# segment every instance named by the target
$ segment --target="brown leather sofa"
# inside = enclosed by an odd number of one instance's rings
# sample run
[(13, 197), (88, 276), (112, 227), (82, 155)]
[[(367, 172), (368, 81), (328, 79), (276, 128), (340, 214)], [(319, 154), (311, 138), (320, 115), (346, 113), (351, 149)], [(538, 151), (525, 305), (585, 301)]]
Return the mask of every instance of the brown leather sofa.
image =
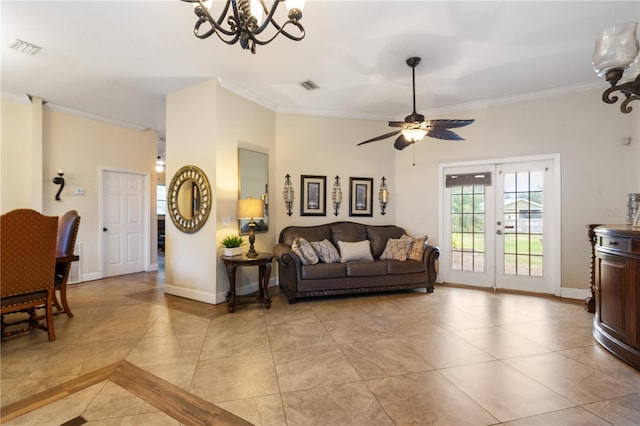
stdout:
[[(384, 226), (368, 225), (345, 221), (313, 226), (292, 226), (284, 228), (280, 233), (279, 242), (273, 250), (279, 269), (279, 285), (287, 297), (290, 304), (295, 303), (297, 298), (341, 294), (375, 292), (425, 287), (428, 293), (433, 292), (437, 274), (436, 262), (440, 253), (438, 247), (428, 245), (425, 238), (422, 261), (410, 260), (380, 260), (380, 256), (383, 252), (390, 238), (398, 239), (406, 233), (403, 228), (391, 225)], [(301, 237), (310, 242), (328, 240), (338, 249), (338, 241), (351, 242), (369, 240), (374, 261), (357, 262), (304, 264), (300, 258), (291, 248), (295, 237)]]

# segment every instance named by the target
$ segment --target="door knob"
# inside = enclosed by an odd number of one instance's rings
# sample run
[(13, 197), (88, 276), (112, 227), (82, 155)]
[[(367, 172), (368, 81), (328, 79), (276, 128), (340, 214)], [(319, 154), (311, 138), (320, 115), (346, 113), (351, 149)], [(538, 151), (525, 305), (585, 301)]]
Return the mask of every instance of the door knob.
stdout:
[(502, 235), (503, 234), (502, 230), (497, 230), (496, 233), (498, 235)]
[(103, 232), (107, 232), (108, 230), (108, 228), (104, 227), (103, 228)]

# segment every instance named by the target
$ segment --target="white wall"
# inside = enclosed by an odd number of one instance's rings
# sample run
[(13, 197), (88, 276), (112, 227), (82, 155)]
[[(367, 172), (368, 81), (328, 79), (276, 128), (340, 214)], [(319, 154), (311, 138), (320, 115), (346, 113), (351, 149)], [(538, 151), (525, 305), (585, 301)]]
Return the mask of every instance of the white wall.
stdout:
[[(600, 99), (601, 91), (588, 91), (568, 95), (452, 114), (452, 118), (476, 118), (475, 123), (458, 131), (467, 141), (451, 142), (427, 139), (416, 146), (416, 166), (412, 167), (411, 152), (396, 154), (396, 175), (399, 187), (406, 188), (395, 208), (398, 223), (414, 233), (427, 232), (433, 244), (438, 244), (439, 221), (438, 190), (438, 165), (442, 163), (554, 153), (561, 153), (562, 266), (561, 281), (562, 288), (588, 289), (589, 284), (589, 247), (585, 225), (593, 223), (623, 223), (626, 192), (640, 192), (638, 162), (640, 150), (637, 125), (639, 107), (632, 115), (620, 113), (619, 106), (604, 104)], [(629, 136), (633, 137), (632, 145), (623, 145), (620, 141)]]
[[(31, 105), (25, 101), (21, 102), (2, 100), (0, 102), (0, 113), (1, 138), (0, 153), (0, 211), (4, 213), (17, 208), (38, 208), (38, 206), (33, 206), (29, 195), (33, 190), (30, 185), (31, 181), (28, 177), (31, 173), (32, 166), (31, 157), (32, 136), (31, 127)], [(40, 176), (42, 176), (42, 168), (40, 165), (39, 170)]]

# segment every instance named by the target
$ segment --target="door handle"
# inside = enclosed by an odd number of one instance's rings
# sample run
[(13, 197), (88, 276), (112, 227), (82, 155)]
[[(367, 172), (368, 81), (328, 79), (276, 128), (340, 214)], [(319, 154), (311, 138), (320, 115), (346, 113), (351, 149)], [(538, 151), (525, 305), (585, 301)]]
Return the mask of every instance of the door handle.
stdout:
[(107, 232), (108, 230), (108, 228), (104, 227), (103, 226), (103, 230), (102, 228), (103, 232)]
[(502, 235), (503, 234), (502, 230), (497, 230), (496, 233), (498, 235)]

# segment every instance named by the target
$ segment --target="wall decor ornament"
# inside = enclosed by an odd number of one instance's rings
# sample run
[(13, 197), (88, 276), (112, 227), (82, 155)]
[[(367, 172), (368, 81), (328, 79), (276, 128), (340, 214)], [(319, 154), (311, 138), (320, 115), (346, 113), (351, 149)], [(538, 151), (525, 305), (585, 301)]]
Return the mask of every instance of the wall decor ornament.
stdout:
[(350, 177), (350, 182), (349, 197), (350, 201), (349, 208), (349, 216), (372, 217), (373, 215), (372, 205), (373, 193), (373, 178), (355, 177)]
[(381, 183), (379, 193), (379, 199), (381, 212), (381, 216), (386, 214), (386, 208), (389, 201), (389, 193), (386, 182), (386, 178), (383, 176), (381, 180)]
[(292, 216), (293, 212), (292, 211), (293, 205), (295, 198), (295, 192), (291, 183), (290, 176), (288, 173), (285, 177), (285, 183), (283, 191), (283, 197), (287, 211), (287, 216)]
[(64, 173), (63, 169), (58, 169), (57, 173), (58, 175), (59, 176), (53, 178), (53, 183), (60, 186), (55, 196), (55, 201), (60, 201), (60, 195), (65, 185)]
[(334, 216), (338, 216), (340, 207), (342, 200), (342, 192), (340, 184), (340, 180), (339, 176), (336, 176), (335, 179), (332, 191), (332, 200), (334, 212)]
[(301, 216), (326, 216), (326, 176), (301, 175), (301, 207), (300, 212)]
[(169, 186), (167, 198), (167, 204), (170, 216), (174, 225), (181, 231), (187, 233), (193, 233), (198, 231), (205, 223), (209, 215), (211, 209), (212, 199), (210, 185), (206, 175), (201, 169), (193, 165), (187, 165), (178, 170), (173, 177)]

